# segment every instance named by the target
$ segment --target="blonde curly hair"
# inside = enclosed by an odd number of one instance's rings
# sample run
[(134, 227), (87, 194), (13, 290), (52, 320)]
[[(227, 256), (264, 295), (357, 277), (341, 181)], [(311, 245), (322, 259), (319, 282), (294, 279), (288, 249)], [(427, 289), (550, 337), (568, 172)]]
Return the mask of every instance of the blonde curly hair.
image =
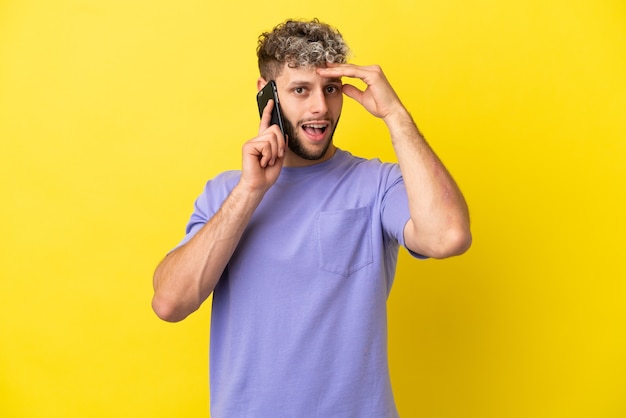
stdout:
[(276, 26), (272, 31), (263, 33), (258, 37), (257, 53), (260, 75), (266, 80), (275, 79), (281, 73), (285, 63), (291, 67), (322, 67), (329, 63), (346, 63), (349, 52), (348, 47), (339, 31), (327, 24), (320, 22), (317, 18), (309, 21), (297, 20), (288, 20)]

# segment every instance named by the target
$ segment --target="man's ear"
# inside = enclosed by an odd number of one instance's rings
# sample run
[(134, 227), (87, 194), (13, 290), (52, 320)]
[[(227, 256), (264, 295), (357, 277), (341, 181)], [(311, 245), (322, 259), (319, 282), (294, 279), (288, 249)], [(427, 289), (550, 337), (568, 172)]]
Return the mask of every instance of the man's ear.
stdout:
[(257, 81), (257, 90), (259, 91), (268, 83), (263, 77), (259, 77)]

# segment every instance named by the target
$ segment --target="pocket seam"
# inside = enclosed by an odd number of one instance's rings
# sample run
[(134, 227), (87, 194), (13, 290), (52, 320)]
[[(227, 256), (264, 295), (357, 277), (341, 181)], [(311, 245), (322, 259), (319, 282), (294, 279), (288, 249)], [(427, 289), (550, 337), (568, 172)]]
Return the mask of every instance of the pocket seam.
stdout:
[[(318, 217), (318, 241), (320, 270), (345, 277), (349, 276), (373, 263), (373, 246), (371, 232), (371, 220), (369, 207), (365, 206), (351, 209), (328, 211), (321, 211)], [(347, 254), (330, 254), (327, 248), (338, 248), (335, 244), (329, 246), (327, 242), (349, 238)], [(346, 258), (337, 262), (336, 256)], [(350, 234), (353, 230), (356, 234)], [(358, 228), (354, 230), (353, 225)]]

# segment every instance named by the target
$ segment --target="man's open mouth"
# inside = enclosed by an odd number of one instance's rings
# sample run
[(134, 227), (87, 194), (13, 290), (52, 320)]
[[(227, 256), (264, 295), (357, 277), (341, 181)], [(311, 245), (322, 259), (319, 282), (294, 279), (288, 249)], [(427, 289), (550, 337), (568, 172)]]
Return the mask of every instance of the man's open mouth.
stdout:
[(314, 136), (323, 135), (329, 125), (328, 123), (306, 123), (308, 124), (303, 124), (302, 127), (307, 133)]

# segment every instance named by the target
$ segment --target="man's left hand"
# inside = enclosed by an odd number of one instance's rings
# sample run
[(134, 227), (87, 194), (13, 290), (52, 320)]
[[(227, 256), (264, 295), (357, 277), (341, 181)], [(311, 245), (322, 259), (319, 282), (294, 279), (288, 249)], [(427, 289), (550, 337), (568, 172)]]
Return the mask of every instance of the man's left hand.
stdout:
[(343, 93), (360, 103), (365, 109), (375, 116), (384, 119), (396, 112), (404, 108), (399, 98), (385, 76), (380, 66), (376, 65), (370, 66), (359, 66), (351, 64), (327, 64), (329, 66), (317, 69), (318, 74), (324, 77), (343, 77), (356, 78), (362, 80), (367, 86), (364, 91), (350, 84), (343, 84)]

